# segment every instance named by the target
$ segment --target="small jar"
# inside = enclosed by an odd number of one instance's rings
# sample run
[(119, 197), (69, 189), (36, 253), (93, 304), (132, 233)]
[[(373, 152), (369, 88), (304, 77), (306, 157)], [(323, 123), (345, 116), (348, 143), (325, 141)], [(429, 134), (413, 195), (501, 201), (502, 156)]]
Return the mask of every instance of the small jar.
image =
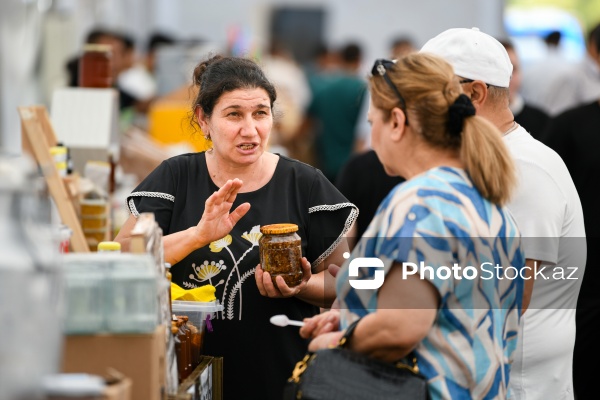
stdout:
[(289, 287), (293, 287), (299, 285), (302, 281), (303, 276), (301, 260), (302, 256), (301, 239), (297, 233), (298, 226), (294, 224), (289, 224), (276, 224), (263, 226), (259, 229), (263, 235), (259, 241), (260, 262), (263, 270), (270, 273), (273, 284), (277, 287), (276, 277), (281, 276)]
[(79, 86), (90, 88), (110, 88), (113, 84), (111, 46), (99, 44), (86, 44), (83, 49), (84, 52), (79, 61)]

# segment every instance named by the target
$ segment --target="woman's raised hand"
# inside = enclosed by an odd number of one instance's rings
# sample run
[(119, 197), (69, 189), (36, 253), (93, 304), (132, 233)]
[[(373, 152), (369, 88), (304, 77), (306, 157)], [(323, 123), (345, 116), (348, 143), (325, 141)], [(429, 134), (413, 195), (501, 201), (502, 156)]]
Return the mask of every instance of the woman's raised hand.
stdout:
[(250, 210), (250, 203), (244, 203), (238, 206), (234, 211), (230, 213), (232, 207), (238, 193), (243, 184), (241, 180), (236, 178), (232, 180), (228, 180), (219, 190), (215, 192), (206, 200), (204, 212), (199, 222), (196, 227), (196, 234), (201, 242), (209, 243), (213, 241), (218, 240), (228, 235), (238, 221)]

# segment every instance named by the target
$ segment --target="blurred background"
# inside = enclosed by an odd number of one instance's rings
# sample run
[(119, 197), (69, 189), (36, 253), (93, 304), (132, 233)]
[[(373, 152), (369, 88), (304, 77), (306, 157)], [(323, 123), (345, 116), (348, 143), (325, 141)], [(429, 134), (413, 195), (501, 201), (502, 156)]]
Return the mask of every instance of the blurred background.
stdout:
[[(394, 39), (403, 39), (417, 49), (428, 39), (448, 28), (476, 26), (493, 36), (512, 39), (524, 69), (545, 56), (544, 36), (554, 30), (562, 33), (559, 52), (569, 63), (581, 60), (585, 54), (585, 32), (600, 20), (600, 2), (584, 0), (457, 0), (450, 2), (439, 0), (402, 1), (396, 0), (225, 0), (216, 1), (194, 0), (1, 0), (0, 8), (0, 145), (11, 152), (20, 152), (20, 129), (16, 106), (42, 104), (50, 108), (53, 91), (70, 83), (67, 62), (80, 54), (91, 30), (99, 27), (121, 33), (126, 40), (129, 61), (121, 67), (120, 73), (142, 63), (152, 79), (123, 78), (123, 85), (142, 98), (165, 95), (190, 82), (192, 67), (208, 53), (226, 52), (237, 55), (250, 55), (260, 61), (275, 52), (284, 54), (308, 74), (319, 65), (317, 56), (324, 56), (326, 49), (338, 49), (349, 43), (358, 44), (362, 50), (357, 75), (364, 77), (375, 58), (389, 56)], [(159, 47), (152, 61), (148, 61), (150, 37), (170, 39), (159, 43), (171, 45)]]

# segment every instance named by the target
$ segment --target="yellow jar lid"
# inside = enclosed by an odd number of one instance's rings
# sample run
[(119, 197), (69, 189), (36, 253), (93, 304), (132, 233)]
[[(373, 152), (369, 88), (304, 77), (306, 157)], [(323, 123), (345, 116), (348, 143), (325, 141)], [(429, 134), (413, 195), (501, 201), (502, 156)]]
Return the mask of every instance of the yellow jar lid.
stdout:
[(120, 251), (121, 249), (121, 245), (119, 242), (109, 241), (105, 241), (98, 243), (98, 247), (97, 250), (100, 251)]
[(260, 229), (261, 233), (266, 234), (282, 234), (295, 232), (298, 230), (298, 226), (296, 224), (286, 223), (279, 224), (275, 224), (262, 226)]
[(67, 153), (67, 148), (62, 146), (52, 146), (54, 147), (50, 147), (50, 154), (54, 156), (57, 155), (66, 155)]

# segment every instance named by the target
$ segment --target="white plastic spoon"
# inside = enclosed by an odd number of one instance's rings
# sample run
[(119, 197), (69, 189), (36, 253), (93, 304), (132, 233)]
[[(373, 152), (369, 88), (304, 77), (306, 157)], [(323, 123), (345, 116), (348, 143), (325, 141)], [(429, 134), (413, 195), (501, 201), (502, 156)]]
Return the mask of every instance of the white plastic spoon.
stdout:
[(288, 325), (300, 326), (304, 326), (304, 322), (295, 320), (289, 320), (287, 316), (282, 314), (283, 315), (276, 315), (271, 317), (270, 320), (271, 323), (277, 326), (284, 327)]

